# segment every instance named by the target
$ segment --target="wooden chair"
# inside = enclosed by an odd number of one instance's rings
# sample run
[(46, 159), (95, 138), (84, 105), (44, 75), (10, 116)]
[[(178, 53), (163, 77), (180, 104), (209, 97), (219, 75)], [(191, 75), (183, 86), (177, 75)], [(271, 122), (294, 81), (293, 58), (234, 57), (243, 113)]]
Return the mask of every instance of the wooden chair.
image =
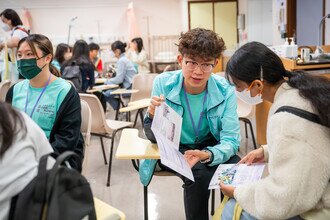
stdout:
[(95, 95), (87, 94), (80, 93), (80, 98), (87, 102), (92, 112), (92, 118), (91, 135), (100, 137), (104, 160), (105, 164), (107, 164), (104, 146), (103, 142), (103, 138), (107, 138), (111, 139), (111, 145), (110, 150), (109, 161), (107, 181), (107, 186), (110, 186), (111, 169), (114, 143), (114, 139), (118, 131), (123, 130), (121, 129), (132, 127), (133, 123), (131, 122), (126, 122), (113, 120), (109, 120), (105, 118), (105, 114), (102, 106), (99, 100)]

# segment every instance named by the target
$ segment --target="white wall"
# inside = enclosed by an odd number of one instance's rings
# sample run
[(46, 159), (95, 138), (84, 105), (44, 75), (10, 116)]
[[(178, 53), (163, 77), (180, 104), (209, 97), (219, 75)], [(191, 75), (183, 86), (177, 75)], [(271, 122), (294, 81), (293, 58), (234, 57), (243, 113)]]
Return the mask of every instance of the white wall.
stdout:
[[(326, 27), (325, 30), (325, 43), (326, 45), (330, 45), (330, 19), (327, 19), (325, 22)], [(330, 0), (326, 0), (326, 8), (325, 13), (328, 14), (330, 13)]]
[[(24, 7), (29, 9), (32, 19), (32, 33), (41, 33), (51, 38), (55, 43), (67, 41), (68, 31), (70, 19), (77, 16), (78, 18), (73, 23), (71, 31), (71, 43), (76, 39), (84, 38), (87, 41), (89, 37), (93, 37), (97, 43), (100, 37), (102, 42), (117, 40), (118, 37), (123, 40), (128, 38), (128, 28), (126, 12), (129, 2), (133, 2), (138, 26), (142, 36), (147, 41), (147, 16), (149, 19), (149, 27), (150, 35), (177, 35), (184, 29), (186, 29), (188, 20), (183, 20), (183, 7), (186, 7), (181, 0), (14, 0), (0, 0), (0, 12), (6, 8), (11, 8), (17, 11), (21, 15)], [(98, 23), (100, 28), (98, 32)]]

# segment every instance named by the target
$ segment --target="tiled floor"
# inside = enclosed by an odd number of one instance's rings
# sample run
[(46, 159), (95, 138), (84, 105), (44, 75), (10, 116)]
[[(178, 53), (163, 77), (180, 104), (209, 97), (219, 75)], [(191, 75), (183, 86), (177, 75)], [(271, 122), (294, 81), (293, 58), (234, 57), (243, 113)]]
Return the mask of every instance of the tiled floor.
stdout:
[[(133, 167), (130, 160), (119, 160), (114, 158), (112, 168), (111, 183), (110, 187), (106, 187), (107, 167), (104, 163), (99, 137), (92, 137), (90, 146), (86, 150), (87, 157), (85, 163), (85, 168), (84, 173), (91, 185), (94, 196), (104, 201), (114, 207), (124, 212), (127, 220), (135, 219), (137, 220), (144, 219), (143, 208), (143, 187), (139, 180), (138, 174)], [(183, 201), (182, 181), (178, 178), (174, 176), (166, 176), (164, 177), (154, 176), (150, 185), (148, 197), (149, 203), (149, 220), (178, 220), (185, 219)], [(242, 141), (239, 156), (246, 155), (246, 150), (250, 151), (253, 147), (251, 139), (245, 140), (244, 124), (241, 124), (242, 132)], [(109, 152), (110, 140), (104, 139), (107, 155), (109, 159)], [(135, 128), (139, 129), (140, 137), (144, 137), (140, 120)], [(114, 115), (113, 111), (108, 111), (106, 117), (113, 119)], [(216, 208), (219, 203), (219, 191), (216, 191)], [(115, 141), (115, 145), (114, 154), (119, 141), (120, 133)], [(248, 142), (248, 148), (246, 147)]]

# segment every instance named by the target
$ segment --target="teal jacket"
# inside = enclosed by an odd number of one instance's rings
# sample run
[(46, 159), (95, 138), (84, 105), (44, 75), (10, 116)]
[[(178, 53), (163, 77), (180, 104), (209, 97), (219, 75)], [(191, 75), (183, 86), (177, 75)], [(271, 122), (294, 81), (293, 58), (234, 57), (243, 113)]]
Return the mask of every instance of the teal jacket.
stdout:
[[(206, 148), (213, 153), (213, 161), (208, 166), (212, 166), (224, 163), (237, 153), (240, 143), (240, 127), (237, 112), (237, 102), (234, 87), (229, 84), (224, 78), (218, 75), (211, 74), (207, 86), (208, 91), (207, 100), (207, 111), (206, 116), (209, 123), (211, 133), (215, 137), (218, 142), (218, 144), (214, 146), (209, 146)], [(180, 115), (182, 116), (184, 111), (180, 98), (180, 92), (182, 88), (183, 77), (182, 70), (164, 73), (163, 73), (156, 77), (153, 84), (152, 96), (157, 96), (164, 95), (166, 103)], [(144, 185), (148, 185), (150, 181), (156, 164), (156, 160), (145, 160), (140, 162), (140, 177), (141, 181)], [(146, 135), (151, 142), (156, 142), (155, 138), (151, 130), (152, 121), (149, 117), (145, 117), (144, 124), (144, 130)]]

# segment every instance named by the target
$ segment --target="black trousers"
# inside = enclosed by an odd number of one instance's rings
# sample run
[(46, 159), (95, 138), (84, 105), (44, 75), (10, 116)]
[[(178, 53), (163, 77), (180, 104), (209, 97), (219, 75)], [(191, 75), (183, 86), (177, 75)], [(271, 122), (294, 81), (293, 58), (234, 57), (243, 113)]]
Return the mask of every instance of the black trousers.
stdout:
[[(183, 187), (184, 191), (184, 203), (186, 219), (189, 220), (209, 220), (209, 212), (208, 203), (210, 194), (210, 190), (207, 189), (214, 173), (218, 166), (208, 166), (199, 162), (192, 168), (193, 175), (196, 182), (194, 182), (179, 174), (167, 167), (161, 164), (160, 163), (160, 167), (164, 170), (171, 172), (182, 179), (184, 183), (182, 187)], [(236, 155), (235, 155), (229, 159), (226, 164), (236, 163), (241, 159)], [(179, 150), (183, 153), (188, 149)]]

